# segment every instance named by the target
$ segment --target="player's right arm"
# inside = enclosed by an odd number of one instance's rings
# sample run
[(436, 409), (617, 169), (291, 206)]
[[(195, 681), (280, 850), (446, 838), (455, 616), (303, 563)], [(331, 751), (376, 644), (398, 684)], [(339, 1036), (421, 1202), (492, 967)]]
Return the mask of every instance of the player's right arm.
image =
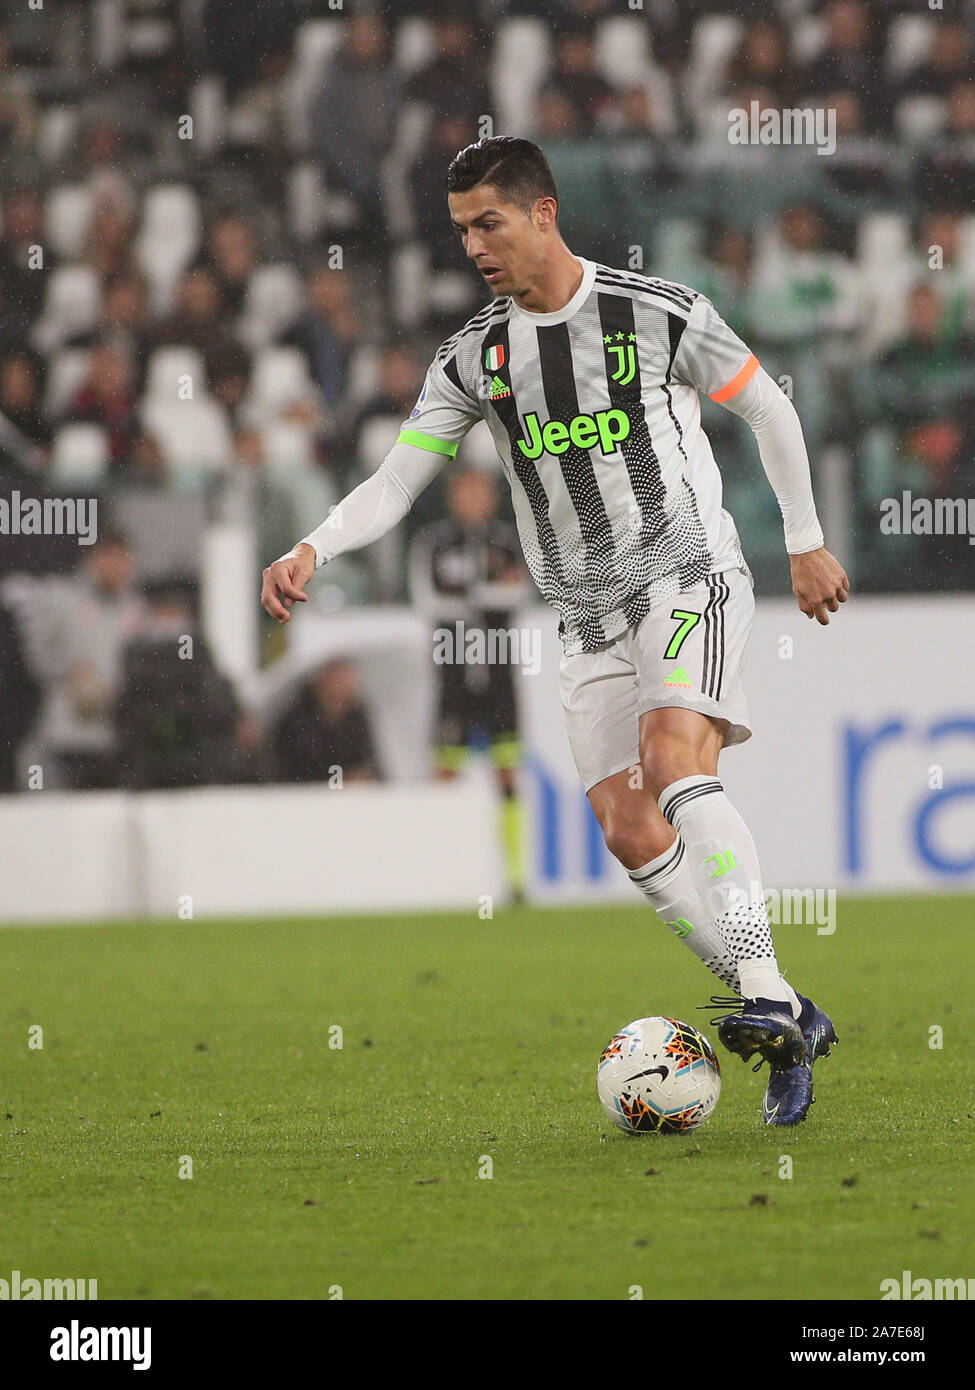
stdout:
[(481, 415), (474, 403), (450, 379), (436, 359), (428, 371), (418, 402), (380, 468), (344, 498), (320, 526), (263, 571), (261, 606), (280, 624), (288, 623), (294, 603), (307, 601), (305, 587), (316, 570), (340, 554), (364, 547), (388, 532), (406, 515), (416, 498), (456, 452), (462, 439)]

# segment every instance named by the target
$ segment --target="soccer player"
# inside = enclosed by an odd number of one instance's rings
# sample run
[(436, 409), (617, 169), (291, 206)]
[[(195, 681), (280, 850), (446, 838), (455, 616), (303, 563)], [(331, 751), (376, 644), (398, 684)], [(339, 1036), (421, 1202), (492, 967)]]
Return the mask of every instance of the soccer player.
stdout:
[(830, 1018), (781, 977), (769, 925), (755, 843), (718, 779), (718, 754), (751, 734), (740, 674), (754, 611), (753, 584), (731, 516), (721, 507), (721, 479), (701, 423), (699, 391), (748, 421), (781, 510), (795, 596), (803, 613), (825, 625), (849, 592), (848, 576), (824, 546), (799, 419), (790, 402), (707, 299), (682, 285), (605, 267), (574, 255), (560, 236), (556, 185), (542, 150), (527, 140), (499, 136), (465, 147), (448, 168), (449, 213), (461, 242), (495, 298), (437, 351), (414, 409), (379, 470), (351, 493), (321, 526), (263, 572), (262, 604), (273, 619), (286, 624), (317, 566), (376, 539), (398, 522), (479, 419), (487, 421), (503, 463), (525, 558), (542, 595), (559, 613), (561, 699), (575, 762), (609, 848), (668, 926), (735, 994), (718, 1032), (728, 1050), (771, 1066), (762, 1112), (767, 1124), (792, 1125), (804, 1119), (813, 1100), (812, 1067), (836, 1038)]

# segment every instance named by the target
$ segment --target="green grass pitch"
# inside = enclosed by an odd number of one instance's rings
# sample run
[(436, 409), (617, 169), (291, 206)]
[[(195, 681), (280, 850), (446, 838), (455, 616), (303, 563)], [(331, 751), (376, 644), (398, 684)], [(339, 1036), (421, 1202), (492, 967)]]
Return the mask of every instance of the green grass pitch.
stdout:
[[(883, 1278), (973, 1276), (975, 1113), (971, 1066), (975, 1011), (968, 975), (975, 899), (960, 897), (840, 901), (832, 937), (808, 927), (778, 927), (776, 944), (789, 976), (833, 1013), (841, 1043), (817, 1069), (817, 1104), (798, 1130), (766, 1130), (759, 1117), (764, 1078), (721, 1051), (724, 1091), (712, 1120), (691, 1135), (626, 1137), (605, 1121), (595, 1095), (595, 1063), (608, 1036), (636, 1017), (667, 1012), (711, 1028), (696, 1008), (713, 990), (703, 967), (642, 908), (512, 909), (484, 922), (472, 913), (276, 922), (141, 924), (0, 930), (0, 1276), (97, 1278), (100, 1299), (327, 1298), (337, 1285), (346, 1299), (626, 1299), (637, 1284), (646, 1298), (878, 1299)], [(342, 1028), (343, 1048), (329, 1047), (332, 1025)], [(192, 1159), (192, 1179), (178, 1176), (184, 1155)], [(943, 1047), (930, 1047), (933, 1026), (943, 1029)]]

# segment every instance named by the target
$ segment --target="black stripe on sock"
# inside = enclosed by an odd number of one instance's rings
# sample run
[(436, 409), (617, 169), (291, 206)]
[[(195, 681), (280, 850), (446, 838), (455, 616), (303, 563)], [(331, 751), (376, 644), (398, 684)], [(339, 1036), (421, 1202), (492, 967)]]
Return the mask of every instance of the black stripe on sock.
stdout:
[(682, 807), (698, 797), (723, 792), (723, 785), (718, 779), (713, 779), (686, 789), (675, 794), (660, 806), (661, 813), (672, 825), (674, 814)]
[(663, 865), (643, 877), (639, 877), (636, 872), (630, 873), (631, 879), (642, 887), (646, 887), (661, 877), (675, 870), (685, 855), (685, 846), (679, 836), (674, 842), (673, 851)]

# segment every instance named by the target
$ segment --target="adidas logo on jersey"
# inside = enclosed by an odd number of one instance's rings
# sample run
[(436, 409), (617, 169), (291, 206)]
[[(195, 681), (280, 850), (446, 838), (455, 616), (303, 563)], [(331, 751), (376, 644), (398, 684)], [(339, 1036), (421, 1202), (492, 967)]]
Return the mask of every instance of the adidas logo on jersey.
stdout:
[(670, 687), (685, 688), (689, 689), (693, 688), (693, 684), (684, 668), (678, 667), (675, 671), (671, 672), (664, 680), (664, 687)]
[(491, 384), (490, 393), (490, 399), (495, 400), (511, 396), (511, 388), (499, 377), (495, 375)]

